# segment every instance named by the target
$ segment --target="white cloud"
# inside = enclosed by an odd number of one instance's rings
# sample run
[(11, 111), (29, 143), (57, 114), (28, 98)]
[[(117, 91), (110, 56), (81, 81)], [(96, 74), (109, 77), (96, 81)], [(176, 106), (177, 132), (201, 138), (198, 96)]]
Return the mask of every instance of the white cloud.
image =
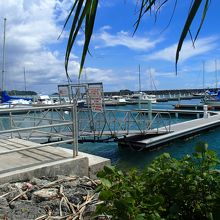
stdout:
[(204, 71), (207, 72), (212, 72), (219, 71), (220, 69), (220, 60), (213, 58), (212, 60), (208, 59), (210, 60), (206, 60), (202, 61), (204, 62)]
[[(184, 42), (183, 46), (181, 50), (180, 55), (179, 62), (183, 62), (189, 59), (198, 55), (200, 55), (210, 51), (216, 48), (217, 46), (217, 38), (215, 37), (209, 37), (205, 38), (202, 38), (197, 40), (195, 44), (195, 48), (193, 48), (192, 43), (190, 40)], [(144, 56), (144, 59), (147, 60), (163, 60), (171, 62), (174, 62), (175, 60), (175, 56), (177, 45), (178, 44), (174, 44), (170, 46), (154, 53)]]
[[(30, 89), (38, 88), (39, 86), (47, 83), (44, 89), (50, 93), (56, 91), (55, 81), (57, 83), (66, 81), (64, 66), (64, 50), (60, 53), (56, 46), (61, 46), (62, 40), (57, 40), (62, 28), (64, 20), (60, 26), (59, 22), (66, 16), (62, 18), (61, 16), (65, 10), (67, 12), (73, 1), (66, 0), (62, 1), (56, 0), (10, 0), (6, 1), (0, 1), (0, 13), (2, 18), (7, 17), (6, 32), (6, 80), (5, 84), (6, 89), (22, 89), (23, 81), (23, 70), (25, 66), (26, 72), (27, 84)], [(77, 75), (78, 67), (79, 66), (78, 62), (74, 61), (77, 57), (73, 54), (70, 55), (70, 75)], [(3, 19), (0, 22), (0, 39), (3, 39)], [(51, 90), (50, 82), (53, 85), (53, 90)], [(2, 54), (0, 54), (0, 58), (2, 61)]]
[(156, 44), (162, 41), (163, 40), (159, 38), (157, 39), (152, 39), (145, 37), (139, 37), (136, 35), (132, 37), (128, 32), (122, 31), (118, 32), (114, 35), (107, 32), (106, 30), (108, 30), (111, 28), (108, 26), (104, 26), (101, 30), (99, 34), (94, 35), (94, 38), (92, 38), (96, 41), (98, 41), (98, 43), (95, 48), (114, 47), (119, 46), (123, 46), (133, 50), (141, 50), (145, 51), (153, 48), (157, 45)]

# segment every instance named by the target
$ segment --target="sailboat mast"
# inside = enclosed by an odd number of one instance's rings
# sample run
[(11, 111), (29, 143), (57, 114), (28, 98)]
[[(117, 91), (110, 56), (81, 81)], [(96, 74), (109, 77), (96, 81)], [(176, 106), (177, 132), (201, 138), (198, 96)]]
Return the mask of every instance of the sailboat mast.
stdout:
[(141, 83), (140, 70), (140, 63), (139, 65), (139, 92), (141, 92)]
[(24, 69), (24, 80), (25, 92), (27, 91), (26, 88), (26, 75), (25, 66)]
[(203, 60), (203, 91), (205, 88), (205, 62)]
[(2, 92), (4, 89), (4, 84), (5, 70), (5, 49), (6, 35), (6, 18), (4, 18), (4, 28), (3, 43), (3, 55), (2, 70), (2, 87), (1, 85), (2, 88)]
[(217, 60), (215, 60), (215, 71), (216, 85), (216, 91), (218, 88), (218, 83), (217, 70)]

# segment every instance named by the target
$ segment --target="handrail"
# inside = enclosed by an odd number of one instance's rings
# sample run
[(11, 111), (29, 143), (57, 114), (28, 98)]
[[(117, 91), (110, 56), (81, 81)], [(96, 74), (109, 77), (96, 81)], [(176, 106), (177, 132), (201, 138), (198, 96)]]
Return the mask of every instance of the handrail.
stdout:
[[(81, 135), (85, 134), (87, 137), (90, 132), (90, 136), (99, 137), (103, 136), (104, 134), (113, 137), (118, 136), (124, 134), (129, 134), (135, 131), (138, 133), (142, 134), (146, 133), (153, 128), (153, 129), (157, 128), (158, 131), (159, 127), (158, 119), (159, 119), (168, 133), (170, 131), (171, 117), (169, 113), (167, 113), (169, 122), (167, 125), (162, 115), (166, 113), (158, 112), (150, 122), (146, 113), (149, 113), (145, 110), (138, 110), (106, 109), (105, 112), (92, 113), (92, 119), (88, 117), (89, 109), (80, 109), (78, 113), (79, 119), (79, 130)], [(94, 127), (90, 128), (90, 125), (91, 121)], [(87, 112), (87, 117), (86, 115)]]
[[(71, 143), (73, 152), (73, 157), (78, 156), (78, 130), (77, 115), (76, 106), (71, 104), (66, 105), (55, 104), (57, 105), (47, 105), (38, 107), (18, 108), (15, 109), (11, 108), (7, 109), (0, 109), (0, 124), (2, 128), (0, 131), (0, 137), (5, 138), (11, 138), (15, 137), (29, 140), (33, 141), (37, 133), (41, 134), (40, 138), (48, 138), (48, 142), (53, 137), (53, 143), (39, 145), (39, 142), (36, 146), (36, 148), (67, 143)], [(32, 147), (26, 147), (24, 148), (19, 148), (18, 152), (19, 151), (23, 150), (32, 149)], [(10, 150), (6, 152), (17, 152), (16, 150)], [(66, 116), (64, 112), (68, 109), (68, 113)], [(6, 120), (7, 127), (5, 127), (4, 122)], [(4, 115), (7, 114), (7, 117)]]

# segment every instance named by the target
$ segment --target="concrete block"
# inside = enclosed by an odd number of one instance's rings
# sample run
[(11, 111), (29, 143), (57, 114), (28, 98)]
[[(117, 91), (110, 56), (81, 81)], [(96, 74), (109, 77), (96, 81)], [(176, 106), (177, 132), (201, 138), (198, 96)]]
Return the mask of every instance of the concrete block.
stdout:
[(57, 175), (76, 175), (81, 177), (84, 176), (88, 176), (89, 174), (89, 165), (88, 158), (86, 157), (79, 156), (76, 158), (72, 158), (51, 162), (50, 162), (40, 165), (34, 166), (28, 167), (30, 168), (19, 169), (12, 171), (0, 174), (0, 184), (17, 181), (24, 181), (34, 178), (32, 177), (37, 177), (39, 178), (43, 176), (52, 177), (56, 176)]

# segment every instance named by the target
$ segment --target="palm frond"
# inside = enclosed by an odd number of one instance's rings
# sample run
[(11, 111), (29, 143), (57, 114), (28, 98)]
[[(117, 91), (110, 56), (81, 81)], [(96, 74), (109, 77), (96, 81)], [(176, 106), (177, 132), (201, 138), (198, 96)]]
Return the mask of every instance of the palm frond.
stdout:
[[(77, 37), (81, 28), (85, 23), (85, 30), (83, 31), (84, 35), (84, 44), (81, 57), (79, 73), (79, 79), (82, 72), (86, 57), (87, 53), (89, 53), (89, 46), (94, 27), (97, 9), (99, 0), (75, 0), (74, 3), (66, 20), (62, 32), (66, 28), (67, 24), (72, 17), (72, 22), (70, 30), (69, 37), (66, 49), (65, 60), (65, 68), (66, 74), (68, 79), (70, 79), (68, 72), (68, 67), (70, 55), (73, 46), (76, 41), (76, 37)], [(193, 45), (197, 38), (203, 25), (211, 0), (191, 0), (191, 4), (190, 9), (188, 14), (183, 28), (181, 32), (176, 51), (175, 64), (176, 74), (177, 72), (177, 66), (181, 49), (184, 41), (189, 32)], [(140, 24), (141, 20), (145, 14), (150, 13), (150, 15), (154, 6), (158, 3), (158, 7), (156, 13), (170, 1), (166, 0), (140, 0), (139, 12), (136, 21), (134, 25), (134, 30), (133, 35), (135, 34)], [(202, 16), (196, 33), (194, 39), (190, 31), (191, 26), (193, 21), (199, 10), (203, 1), (205, 2), (204, 4)], [(176, 8), (178, 0), (174, 0), (174, 6), (171, 17), (169, 20), (169, 25), (174, 15), (174, 12)]]
[(81, 27), (82, 27), (84, 21), (85, 23), (85, 30), (84, 35), (85, 33), (85, 38), (83, 50), (82, 54), (81, 59), (79, 74), (79, 79), (80, 77), (88, 50), (89, 43), (92, 35), (95, 18), (98, 2), (98, 0), (86, 0), (84, 5), (84, 0), (75, 0), (74, 4), (65, 23), (64, 28), (65, 28), (72, 15), (73, 15), (73, 19), (70, 30), (69, 37), (66, 49), (65, 62), (65, 69), (67, 78), (70, 79), (68, 72), (69, 59), (72, 48), (76, 40), (76, 38), (79, 33)]
[(198, 28), (197, 32), (193, 41), (194, 42), (195, 42), (199, 34), (205, 19), (207, 11), (208, 11), (208, 8), (210, 4), (211, 0), (206, 0), (203, 10), (202, 16), (199, 27)]
[(175, 65), (176, 75), (177, 73), (177, 64), (179, 59), (179, 55), (184, 41), (186, 37), (188, 32), (190, 29), (192, 23), (202, 2), (202, 0), (194, 0), (194, 1), (188, 15), (182, 31), (179, 39), (176, 51)]

